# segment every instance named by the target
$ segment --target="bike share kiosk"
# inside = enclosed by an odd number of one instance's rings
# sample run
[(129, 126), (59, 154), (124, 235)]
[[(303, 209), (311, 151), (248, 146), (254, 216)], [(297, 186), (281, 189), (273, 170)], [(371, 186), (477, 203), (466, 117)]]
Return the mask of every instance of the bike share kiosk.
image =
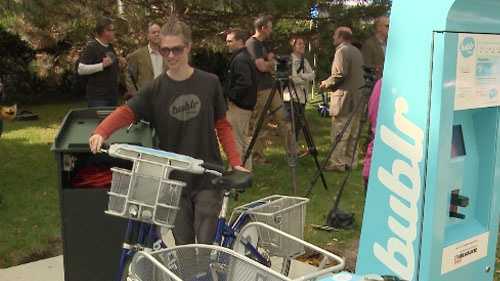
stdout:
[(380, 279), (380, 275), (396, 276), (402, 280), (417, 281), (493, 281), (498, 230), (500, 195), (500, 136), (499, 131), (500, 107), (500, 1), (496, 0), (421, 0), (417, 1), (393, 0), (391, 23), (373, 159), (364, 216), (357, 267), (357, 276), (343, 273), (327, 280), (399, 280), (390, 278)]

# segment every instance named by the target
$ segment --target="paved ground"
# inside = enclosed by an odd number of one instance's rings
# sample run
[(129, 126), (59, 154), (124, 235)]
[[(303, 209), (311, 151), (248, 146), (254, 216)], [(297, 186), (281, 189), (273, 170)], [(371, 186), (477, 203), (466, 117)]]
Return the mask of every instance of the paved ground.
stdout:
[[(63, 257), (61, 256), (43, 260), (22, 265), (5, 269), (0, 269), (0, 280), (3, 281), (64, 281)], [(310, 266), (293, 261), (291, 276), (300, 276), (302, 273), (311, 271)]]
[[(5, 269), (0, 269), (0, 281), (64, 281), (63, 255), (26, 264)], [(292, 271), (290, 272), (290, 276), (300, 276), (315, 269), (310, 266), (293, 260)], [(174, 246), (174, 242), (171, 233), (167, 233), (167, 246)]]
[(26, 264), (5, 269), (0, 269), (0, 280), (3, 281), (64, 281), (63, 266), (63, 259), (62, 255), (56, 257), (39, 261)]
[[(5, 269), (0, 269), (0, 281), (64, 281), (63, 255), (51, 258), (34, 262), (13, 267)], [(175, 245), (173, 238), (170, 232), (163, 234), (167, 237), (166, 241), (168, 246), (172, 246)]]

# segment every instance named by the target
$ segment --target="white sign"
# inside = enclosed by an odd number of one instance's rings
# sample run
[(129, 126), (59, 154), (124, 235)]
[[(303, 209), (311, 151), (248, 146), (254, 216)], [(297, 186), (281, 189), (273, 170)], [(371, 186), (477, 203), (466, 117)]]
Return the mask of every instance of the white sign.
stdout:
[(471, 34), (461, 33), (458, 38), (457, 57), (456, 83), (455, 106), (455, 110), (460, 110), (498, 106), (500, 105), (500, 35)]
[[(333, 277), (333, 281), (352, 281), (353, 279), (353, 275), (349, 273), (345, 272), (338, 274)], [(320, 281), (329, 281), (326, 279), (320, 279)], [(330, 280), (332, 280), (331, 278)]]
[(482, 234), (461, 242), (455, 244), (447, 247), (443, 249), (442, 262), (441, 274), (445, 274), (455, 270), (486, 257), (488, 253), (489, 232), (487, 232)]
[[(409, 106), (407, 100), (403, 97), (398, 97), (395, 104), (394, 125), (398, 129), (394, 131), (382, 124), (380, 128), (380, 136), (384, 144), (396, 151), (402, 158), (394, 159), (391, 170), (387, 170), (381, 166), (377, 169), (377, 177), (391, 193), (388, 202), (383, 202), (391, 207), (392, 212), (387, 214), (387, 228), (391, 233), (387, 241), (374, 242), (373, 247), (373, 253), (376, 258), (395, 274), (406, 280), (412, 280), (415, 274), (417, 259), (414, 244), (417, 237), (417, 230), (419, 223), (419, 203), (422, 191), (421, 172), (420, 164), (423, 159), (424, 131), (408, 118)], [(409, 181), (400, 181), (406, 177)]]

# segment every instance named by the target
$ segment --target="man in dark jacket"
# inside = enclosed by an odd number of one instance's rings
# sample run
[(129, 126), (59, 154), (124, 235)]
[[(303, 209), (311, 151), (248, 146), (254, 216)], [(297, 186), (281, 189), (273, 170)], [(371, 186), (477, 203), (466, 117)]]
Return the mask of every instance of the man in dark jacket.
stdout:
[[(249, 125), (251, 117), (257, 101), (257, 92), (256, 69), (255, 65), (245, 46), (245, 42), (247, 38), (245, 32), (236, 29), (231, 31), (227, 34), (226, 41), (227, 45), (232, 55), (224, 87), (225, 95), (229, 101), (228, 105), (227, 120), (231, 123), (235, 137), (238, 151), (243, 158), (248, 145), (249, 133)], [(245, 165), (247, 169), (251, 169), (251, 159), (249, 159)]]
[(96, 37), (88, 42), (79, 59), (78, 70), (78, 74), (89, 77), (86, 84), (86, 94), (89, 107), (110, 106), (115, 106), (118, 104), (119, 86), (119, 77), (120, 65), (126, 64), (123, 58), (118, 57), (111, 43), (115, 40), (113, 22), (110, 18), (103, 17), (97, 20), (95, 31)]

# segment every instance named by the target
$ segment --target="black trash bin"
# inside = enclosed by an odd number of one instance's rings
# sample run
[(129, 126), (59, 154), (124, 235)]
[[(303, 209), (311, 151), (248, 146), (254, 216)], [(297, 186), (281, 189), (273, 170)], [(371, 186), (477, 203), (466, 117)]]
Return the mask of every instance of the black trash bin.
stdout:
[[(114, 159), (104, 154), (94, 155), (90, 153), (88, 142), (89, 137), (99, 122), (112, 112), (113, 108), (90, 108), (73, 110), (66, 114), (51, 150), (55, 152), (58, 170), (60, 203), (62, 222), (62, 231), (65, 281), (115, 281), (119, 265), (119, 260), (127, 221), (114, 217), (104, 214), (107, 207), (110, 175), (109, 168), (114, 167), (130, 168), (131, 162)], [(148, 125), (140, 123), (128, 129), (117, 131), (107, 143), (126, 143), (152, 147), (152, 130)]]

